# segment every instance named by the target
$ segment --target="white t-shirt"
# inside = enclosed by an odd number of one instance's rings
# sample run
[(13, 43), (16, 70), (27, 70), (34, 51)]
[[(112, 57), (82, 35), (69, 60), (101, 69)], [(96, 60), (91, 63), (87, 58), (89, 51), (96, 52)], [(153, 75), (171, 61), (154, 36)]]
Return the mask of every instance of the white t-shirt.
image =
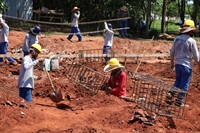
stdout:
[(34, 88), (34, 81), (33, 76), (34, 66), (40, 61), (36, 60), (32, 61), (32, 60), (29, 55), (28, 55), (24, 57), (23, 60), (20, 70), (20, 72), (18, 82), (18, 88), (24, 87), (29, 88)]
[(112, 47), (113, 42), (114, 32), (110, 29), (108, 27), (106, 22), (105, 24), (105, 28), (106, 32), (103, 34), (104, 42), (104, 46), (108, 46)]
[(0, 18), (0, 22), (3, 28), (0, 28), (0, 42), (8, 42), (9, 28), (9, 26), (5, 23), (4, 22), (2, 18)]
[(176, 37), (173, 43), (173, 45), (171, 49), (170, 50), (170, 56), (171, 60), (174, 60), (174, 63), (177, 64), (183, 65), (191, 69), (192, 69), (193, 65), (192, 59), (193, 57), (196, 62), (199, 62), (199, 53), (197, 47), (196, 42), (193, 38), (186, 34), (182, 34), (182, 35)]

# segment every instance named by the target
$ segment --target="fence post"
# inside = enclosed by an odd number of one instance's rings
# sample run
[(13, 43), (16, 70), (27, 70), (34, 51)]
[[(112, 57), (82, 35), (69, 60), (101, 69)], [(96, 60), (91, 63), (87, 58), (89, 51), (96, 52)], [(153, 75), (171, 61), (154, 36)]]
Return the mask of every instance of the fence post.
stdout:
[[(124, 60), (124, 66), (126, 66), (126, 64), (127, 58), (125, 56)], [(125, 50), (125, 55), (127, 54), (127, 50)]]
[[(20, 18), (21, 18), (21, 14), (22, 10), (20, 9), (18, 9), (17, 12), (17, 17)], [(18, 20), (18, 26), (21, 26), (21, 22), (18, 18), (17, 22)]]

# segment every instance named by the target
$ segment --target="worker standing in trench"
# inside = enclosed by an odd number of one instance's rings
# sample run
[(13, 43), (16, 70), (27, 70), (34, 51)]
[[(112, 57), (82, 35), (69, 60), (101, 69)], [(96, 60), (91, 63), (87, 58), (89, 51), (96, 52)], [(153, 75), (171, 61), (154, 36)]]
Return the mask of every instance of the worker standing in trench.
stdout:
[[(192, 62), (193, 57), (194, 59), (197, 63), (200, 71), (200, 59), (198, 50), (196, 42), (192, 37), (194, 32), (198, 31), (194, 24), (194, 21), (192, 20), (186, 20), (181, 28), (179, 28), (180, 35), (176, 37), (170, 50), (170, 57), (171, 67), (173, 70), (175, 66), (175, 71), (176, 79), (174, 85), (176, 87), (186, 92), (188, 92), (188, 90), (192, 74), (193, 60)], [(186, 93), (179, 93), (174, 104), (181, 107), (185, 106), (184, 103), (184, 98), (186, 97)], [(167, 97), (166, 102), (170, 103), (172, 99), (172, 98), (175, 94), (176, 93), (172, 90), (168, 93)]]
[[(0, 54), (7, 54), (7, 50), (8, 46), (9, 43), (8, 43), (9, 27), (6, 23), (6, 21), (2, 18), (2, 14), (0, 14)], [(11, 57), (8, 57), (7, 59), (11, 64), (15, 65), (19, 64)], [(0, 65), (3, 65), (4, 61), (4, 58), (0, 58)]]
[(119, 63), (118, 59), (114, 58), (111, 58), (108, 62), (106, 66), (104, 68), (104, 72), (110, 72), (111, 70), (111, 73), (108, 83), (106, 90), (107, 94), (111, 94), (119, 97), (126, 97), (126, 81), (127, 77), (126, 73), (122, 71), (122, 67), (123, 68), (125, 67), (123, 66)]
[(34, 88), (34, 80), (33, 78), (34, 66), (40, 62), (38, 61), (42, 61), (45, 59), (41, 58), (38, 58), (37, 60), (38, 54), (42, 52), (42, 49), (40, 45), (38, 44), (32, 44), (30, 48), (30, 50), (29, 54), (24, 57), (22, 63), (20, 70), (20, 72), (18, 80), (19, 96), (23, 98), (29, 102), (32, 102), (32, 91)]
[(40, 33), (41, 29), (39, 26), (35, 26), (32, 28), (30, 28), (30, 30), (25, 36), (24, 42), (22, 48), (24, 55), (25, 56), (29, 54), (30, 50), (30, 46), (33, 44), (38, 44), (39, 40), (38, 39), (38, 35), (42, 34), (41, 33), (41, 31)]

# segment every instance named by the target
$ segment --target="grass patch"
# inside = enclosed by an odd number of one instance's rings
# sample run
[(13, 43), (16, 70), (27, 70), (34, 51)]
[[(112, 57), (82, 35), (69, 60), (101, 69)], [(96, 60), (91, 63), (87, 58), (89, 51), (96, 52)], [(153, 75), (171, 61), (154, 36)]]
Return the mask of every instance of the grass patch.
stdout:
[[(169, 33), (176, 33), (174, 34), (178, 33), (178, 30), (179, 26), (175, 24), (179, 22), (176, 20), (170, 20), (165, 23), (167, 23), (166, 28), (166, 32)], [(159, 31), (161, 31), (161, 20), (154, 20), (151, 25), (151, 28), (155, 29)]]

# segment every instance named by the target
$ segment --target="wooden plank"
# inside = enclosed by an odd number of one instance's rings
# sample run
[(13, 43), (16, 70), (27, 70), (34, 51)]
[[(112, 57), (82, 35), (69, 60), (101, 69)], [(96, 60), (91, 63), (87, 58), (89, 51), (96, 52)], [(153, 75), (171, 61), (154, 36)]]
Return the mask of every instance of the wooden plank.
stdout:
[(40, 16), (40, 18), (51, 18), (62, 19), (62, 17), (49, 16)]
[[(169, 55), (169, 53), (155, 54), (149, 54), (151, 53), (147, 54), (143, 55), (145, 54), (116, 54), (114, 55), (116, 59), (117, 58), (134, 58), (143, 57), (141, 58), (146, 57), (168, 57)], [(100, 57), (98, 58), (105, 57), (112, 57), (112, 55), (110, 54), (80, 54), (82, 55), (76, 54), (73, 54), (69, 55), (56, 55), (62, 58), (96, 58)], [(0, 57), (23, 57), (23, 54), (0, 54)], [(39, 57), (52, 57), (50, 56), (55, 55), (57, 54), (45, 55), (41, 55), (43, 54), (39, 55)]]

